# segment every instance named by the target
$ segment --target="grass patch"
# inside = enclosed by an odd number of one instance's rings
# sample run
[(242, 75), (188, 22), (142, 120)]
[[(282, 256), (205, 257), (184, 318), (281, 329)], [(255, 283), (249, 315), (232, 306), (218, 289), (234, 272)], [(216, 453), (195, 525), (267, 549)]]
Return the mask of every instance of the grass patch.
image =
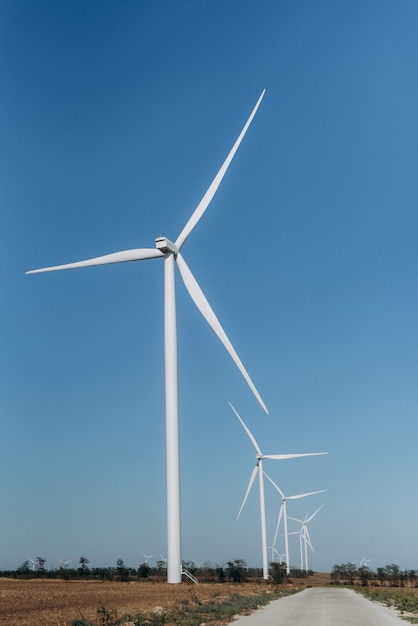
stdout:
[[(253, 595), (242, 595), (238, 593), (227, 596), (220, 595), (212, 600), (202, 601), (195, 599), (182, 601), (176, 611), (158, 610), (152, 613), (131, 615), (126, 615), (121, 618), (114, 618), (116, 612), (101, 605), (97, 610), (97, 625), (102, 626), (122, 626), (126, 624), (134, 626), (200, 626), (204, 624), (214, 623), (218, 624), (229, 623), (236, 614), (245, 615), (268, 603), (297, 591), (298, 590), (286, 591), (281, 590), (265, 592)], [(70, 626), (97, 626), (82, 620), (74, 620)]]
[(368, 587), (355, 587), (356, 591), (362, 594), (369, 600), (382, 603), (389, 607), (395, 608), (401, 615), (402, 619), (414, 624), (418, 624), (418, 588), (412, 588)]

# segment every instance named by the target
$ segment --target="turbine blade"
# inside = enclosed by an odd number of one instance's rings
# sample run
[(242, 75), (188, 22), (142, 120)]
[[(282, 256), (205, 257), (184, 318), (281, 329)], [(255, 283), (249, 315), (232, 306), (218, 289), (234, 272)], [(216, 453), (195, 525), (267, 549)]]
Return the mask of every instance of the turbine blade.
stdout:
[(258, 465), (256, 465), (251, 475), (245, 495), (239, 511), (237, 516), (237, 520), (238, 520), (243, 509), (245, 505), (247, 499), (255, 480), (257, 474), (259, 470), (259, 469)]
[(285, 496), (284, 494), (278, 486), (265, 471), (264, 473), (265, 477), (268, 479), (275, 489), (276, 489), (283, 499), (285, 498)]
[(321, 491), (316, 491), (307, 493), (290, 496), (287, 496), (287, 499), (298, 499), (312, 495), (322, 493), (327, 490), (319, 490)]
[(238, 413), (230, 402), (228, 400), (228, 403), (234, 412), (241, 423), (247, 434), (254, 446), (258, 454), (262, 454), (257, 442), (252, 434)]
[(203, 293), (197, 282), (186, 263), (183, 257), (178, 253), (176, 257), (177, 264), (184, 283), (192, 299), (201, 313), (225, 347), (246, 381), (255, 396), (263, 409), (268, 415), (268, 410), (250, 377), (232, 345), (221, 325)]
[(273, 545), (275, 546), (276, 544), (277, 537), (279, 530), (281, 521), (283, 514), (283, 503), (282, 503), (279, 510), (278, 520), (274, 537)]
[(264, 89), (257, 102), (248, 119), (239, 136), (221, 167), (201, 200), (175, 242), (178, 248), (180, 249), (193, 229), (204, 213), (216, 192), (234, 156), (255, 115), (264, 95), (265, 91)]
[(263, 455), (263, 459), (273, 459), (278, 460), (295, 458), (313, 456), (329, 454), (325, 452), (323, 453), (302, 453), (292, 454), (294, 453), (289, 454), (267, 455)]
[(144, 248), (142, 249), (137, 249), (127, 250), (106, 255), (78, 262), (38, 269), (25, 272), (25, 274), (30, 274), (77, 268), (124, 262), (141, 260), (164, 256), (164, 254), (159, 250), (155, 248)]
[(319, 511), (323, 508), (324, 504), (323, 504), (307, 519), (306, 519), (304, 523), (306, 524), (312, 520)]
[(311, 542), (310, 536), (307, 527), (305, 527), (305, 538), (306, 542), (310, 547), (312, 552), (314, 552), (315, 551)]

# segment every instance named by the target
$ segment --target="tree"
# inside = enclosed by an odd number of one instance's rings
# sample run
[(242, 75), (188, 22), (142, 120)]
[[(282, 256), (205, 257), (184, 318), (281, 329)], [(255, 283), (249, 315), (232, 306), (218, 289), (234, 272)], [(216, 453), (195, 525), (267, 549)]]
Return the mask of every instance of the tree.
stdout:
[(340, 584), (342, 577), (342, 565), (338, 565), (336, 564), (332, 567), (331, 574), (331, 579), (334, 584)]
[(287, 576), (286, 571), (286, 564), (284, 563), (272, 562), (270, 564), (272, 578), (274, 584), (282, 584), (284, 580), (285, 580)]
[(225, 581), (225, 572), (223, 567), (219, 566), (217, 566), (216, 569), (216, 573), (218, 582), (220, 583), (224, 583)]
[(359, 575), (362, 586), (368, 586), (370, 580), (372, 579), (373, 575), (370, 569), (366, 566), (361, 566), (358, 570), (358, 575)]
[(43, 558), (38, 556), (35, 560), (35, 567), (37, 572), (41, 574), (45, 573), (45, 567), (46, 559)]
[(87, 576), (89, 570), (88, 566), (89, 562), (88, 558), (81, 556), (79, 560), (80, 565), (79, 570), (81, 572), (82, 576)]
[(194, 575), (196, 574), (198, 568), (195, 562), (193, 561), (182, 561), (182, 564), (184, 568)]
[(338, 584), (342, 583), (352, 585), (354, 585), (355, 579), (358, 573), (355, 564), (351, 563), (346, 564), (334, 565), (331, 572), (331, 578), (334, 583)]
[(394, 564), (390, 564), (385, 567), (387, 578), (390, 582), (391, 587), (392, 586), (397, 586), (399, 585), (400, 577), (400, 569), (399, 565)]
[(148, 564), (147, 563), (143, 563), (139, 566), (138, 571), (138, 577), (142, 579), (146, 579), (149, 578), (150, 572), (150, 568)]
[(229, 578), (235, 582), (239, 583), (241, 582), (245, 582), (245, 572), (247, 564), (245, 560), (241, 559), (235, 559), (234, 561), (230, 561), (227, 563), (228, 567), (228, 572)]
[(17, 572), (20, 574), (29, 574), (30, 570), (30, 564), (28, 560), (26, 560), (17, 568)]
[(122, 559), (118, 559), (117, 562), (117, 571), (118, 577), (120, 581), (128, 581), (129, 571), (125, 566), (124, 562)]
[(377, 569), (377, 578), (379, 579), (381, 587), (382, 586), (384, 586), (384, 582), (386, 581), (387, 577), (386, 568), (380, 567), (378, 568)]
[(350, 585), (354, 585), (357, 574), (357, 569), (355, 565), (355, 564), (351, 562), (346, 565), (345, 575), (346, 579)]

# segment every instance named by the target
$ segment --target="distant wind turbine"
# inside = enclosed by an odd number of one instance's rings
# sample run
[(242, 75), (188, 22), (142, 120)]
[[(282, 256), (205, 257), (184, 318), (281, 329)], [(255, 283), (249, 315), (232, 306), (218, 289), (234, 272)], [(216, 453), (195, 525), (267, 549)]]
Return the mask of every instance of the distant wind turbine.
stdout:
[(278, 520), (273, 544), (275, 546), (280, 524), (283, 517), (284, 525), (285, 551), (286, 553), (286, 570), (288, 575), (290, 572), (290, 562), (289, 553), (288, 536), (287, 513), (286, 504), (287, 500), (293, 500), (303, 498), (308, 496), (317, 494), (322, 493), (327, 490), (322, 490), (301, 494), (289, 496), (285, 496), (283, 492), (278, 486), (271, 478), (269, 475), (264, 472), (266, 477), (281, 496), (281, 505), (279, 511)]
[(145, 564), (148, 565), (148, 559), (152, 558), (154, 555), (155, 554), (147, 555), (143, 552), (141, 550), (141, 554), (144, 556), (145, 560)]
[(28, 556), (27, 557), (32, 564), (32, 571), (37, 571), (38, 562), (34, 560)]
[[(296, 533), (300, 535), (301, 568), (308, 572), (309, 568), (308, 561), (308, 549), (307, 551), (308, 544), (312, 551), (314, 551), (310, 537), (308, 527), (308, 525), (311, 521), (322, 508), (325, 505), (321, 505), (313, 514), (308, 517), (306, 514), (304, 521), (297, 518), (289, 517), (291, 519), (300, 523), (301, 523), (301, 529)], [(302, 547), (304, 550), (304, 560), (303, 558), (303, 554)]]
[(280, 554), (273, 544), (272, 546), (267, 546), (269, 547), (267, 548), (271, 550), (271, 562), (275, 562), (275, 559), (276, 555), (278, 556), (280, 565), (282, 563), (285, 557), (285, 554)]
[[(304, 566), (303, 547), (303, 529), (302, 527), (297, 531), (289, 532), (288, 535), (298, 535), (299, 539), (300, 557), (300, 570), (304, 570)], [(287, 519), (296, 519), (294, 518), (290, 518), (290, 517)]]
[(262, 541), (263, 574), (263, 578), (267, 580), (269, 576), (268, 571), (267, 543), (266, 536), (266, 524), (265, 507), (263, 461), (265, 459), (282, 460), (302, 457), (323, 455), (328, 453), (309, 453), (287, 454), (263, 454), (256, 440), (232, 404), (228, 403), (241, 423), (256, 451), (256, 465), (250, 477), (249, 483), (240, 509), (237, 516), (239, 518), (258, 473), (259, 481), (260, 503), (261, 531)]
[[(265, 89), (260, 96), (241, 132), (221, 167), (188, 221), (174, 243), (165, 237), (159, 237), (155, 240), (156, 248), (143, 248), (118, 252), (83, 261), (28, 271), (27, 274), (83, 267), (159, 258), (164, 258), (164, 323), (165, 369), (166, 423), (166, 465), (167, 487), (167, 546), (168, 556), (167, 579), (169, 583), (181, 583), (181, 561), (179, 440), (178, 417), (178, 374), (177, 351), (176, 308), (174, 266), (177, 265), (186, 288), (198, 309), (221, 341), (242, 374), (263, 409), (268, 413), (267, 409), (255, 386), (180, 252), (183, 245), (206, 210), (217, 190), (264, 97)], [(211, 246), (208, 242), (203, 249), (205, 254), (210, 250)]]
[(368, 564), (374, 559), (367, 559), (363, 556), (362, 555), (361, 560), (354, 560), (356, 561), (354, 562), (359, 564), (359, 567), (368, 567)]
[(71, 564), (71, 559), (66, 561), (62, 561), (61, 559), (58, 559), (61, 564), (63, 570), (64, 569), (68, 569), (68, 566), (70, 562)]

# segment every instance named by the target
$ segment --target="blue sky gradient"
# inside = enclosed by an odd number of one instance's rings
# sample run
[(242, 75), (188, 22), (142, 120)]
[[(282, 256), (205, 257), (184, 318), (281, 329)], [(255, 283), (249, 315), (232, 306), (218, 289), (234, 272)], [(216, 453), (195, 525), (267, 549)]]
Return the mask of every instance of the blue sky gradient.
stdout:
[[(255, 460), (251, 443), (226, 402), (232, 402), (266, 453), (329, 451), (329, 456), (265, 464), (270, 476), (289, 494), (327, 488), (327, 493), (289, 504), (289, 514), (300, 518), (325, 503), (309, 529), (315, 550), (308, 561), (315, 570), (327, 571), (335, 564), (369, 557), (373, 568), (393, 562), (404, 568), (418, 567), (418, 504), (415, 496), (418, 399), (417, 192), (418, 4), (411, 0), (218, 2), (48, 1), (18, 3), (6, 0), (0, 4), (0, 64), (4, 96), (1, 100), (1, 218), (0, 469), (3, 512), (0, 518), (0, 569), (17, 568), (28, 555), (46, 557), (48, 568), (87, 555), (92, 566), (113, 565), (118, 558), (136, 567), (146, 554), (166, 552), (163, 333), (163, 263), (150, 261), (30, 276), (25, 271), (131, 248), (153, 247), (156, 236), (176, 238), (209, 185), (264, 87), (266, 96), (211, 205), (183, 248), (184, 256), (270, 410), (266, 417), (217, 338), (197, 311), (182, 284), (177, 280), (183, 559), (222, 564), (236, 557), (261, 567), (259, 508), (256, 487), (238, 523), (236, 517)], [(268, 541), (273, 538), (279, 505), (275, 492), (266, 486)], [(299, 555), (296, 537), (290, 551), (295, 564)]]

